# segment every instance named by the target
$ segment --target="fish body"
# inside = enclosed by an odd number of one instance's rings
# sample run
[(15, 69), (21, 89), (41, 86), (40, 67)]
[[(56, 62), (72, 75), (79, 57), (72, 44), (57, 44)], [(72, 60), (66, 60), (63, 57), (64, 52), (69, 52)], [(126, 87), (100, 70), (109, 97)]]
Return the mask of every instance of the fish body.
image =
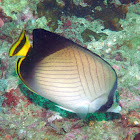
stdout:
[(33, 47), (31, 47), (24, 31), (22, 32), (20, 37), (18, 41), (11, 47), (9, 54), (11, 56), (15, 55), (20, 56), (18, 55), (24, 56), (17, 60), (17, 73), (19, 77), (29, 89), (43, 97), (48, 99), (56, 103), (61, 108), (74, 113), (80, 114), (81, 118), (85, 118), (88, 113), (92, 113), (98, 111), (107, 111), (109, 108), (112, 113), (111, 107), (113, 104), (114, 94), (117, 88), (117, 76), (115, 70), (104, 60), (101, 57), (85, 48), (63, 37), (51, 32), (47, 31), (43, 29), (33, 29)]

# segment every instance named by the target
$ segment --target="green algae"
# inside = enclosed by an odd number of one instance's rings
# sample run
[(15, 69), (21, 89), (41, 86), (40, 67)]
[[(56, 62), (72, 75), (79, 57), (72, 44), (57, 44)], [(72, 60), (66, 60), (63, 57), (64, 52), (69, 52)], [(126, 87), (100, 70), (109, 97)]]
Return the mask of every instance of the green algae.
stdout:
[(107, 112), (103, 113), (92, 113), (88, 114), (85, 120), (88, 122), (91, 121), (107, 121), (111, 120), (118, 119), (121, 117), (121, 114), (117, 113)]
[(98, 40), (97, 41), (101, 39), (104, 40), (107, 38), (107, 34), (103, 33), (97, 33), (89, 29), (85, 29), (81, 34), (82, 38), (84, 42), (90, 42), (92, 40), (90, 36), (92, 36), (96, 39), (94, 40)]

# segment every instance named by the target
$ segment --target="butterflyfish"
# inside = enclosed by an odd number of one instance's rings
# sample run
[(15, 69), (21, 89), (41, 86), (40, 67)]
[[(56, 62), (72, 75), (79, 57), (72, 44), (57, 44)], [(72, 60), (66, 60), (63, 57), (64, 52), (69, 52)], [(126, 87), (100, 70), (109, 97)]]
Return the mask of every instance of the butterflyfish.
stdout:
[(114, 107), (115, 102), (114, 98), (117, 87), (117, 76), (115, 70), (111, 66), (111, 65), (104, 60), (98, 55), (66, 38), (59, 35), (55, 33), (50, 32), (43, 29), (33, 29), (33, 43), (32, 48), (24, 30), (22, 32), (18, 40), (14, 43), (9, 52), (9, 56), (19, 56), (22, 58), (18, 58), (16, 67), (17, 73), (22, 82), (32, 91), (43, 97), (48, 99), (56, 103), (58, 107), (70, 112), (77, 113), (81, 118), (85, 118), (88, 113), (93, 113), (97, 111), (102, 112), (107, 112), (105, 111), (114, 112), (120, 112), (120, 106)]

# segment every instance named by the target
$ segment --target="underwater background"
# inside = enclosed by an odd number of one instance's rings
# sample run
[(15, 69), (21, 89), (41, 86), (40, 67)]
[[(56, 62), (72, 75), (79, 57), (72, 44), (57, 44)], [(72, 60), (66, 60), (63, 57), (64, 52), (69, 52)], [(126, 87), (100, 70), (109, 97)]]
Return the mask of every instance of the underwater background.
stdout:
[[(62, 140), (131, 140), (136, 140), (140, 139), (140, 1), (138, 0), (0, 0), (0, 140), (53, 140), (57, 139)], [(32, 31), (37, 28), (42, 28), (59, 34), (87, 48), (93, 52), (96, 53), (108, 62), (116, 70), (118, 77), (117, 103), (122, 107), (120, 114), (114, 113), (94, 113), (88, 115), (84, 122), (82, 122), (73, 114), (56, 107), (54, 103), (30, 91), (19, 79), (16, 73), (16, 62), (18, 57), (9, 57), (8, 53), (11, 46), (18, 38), (22, 30), (25, 29), (31, 44), (32, 44)]]

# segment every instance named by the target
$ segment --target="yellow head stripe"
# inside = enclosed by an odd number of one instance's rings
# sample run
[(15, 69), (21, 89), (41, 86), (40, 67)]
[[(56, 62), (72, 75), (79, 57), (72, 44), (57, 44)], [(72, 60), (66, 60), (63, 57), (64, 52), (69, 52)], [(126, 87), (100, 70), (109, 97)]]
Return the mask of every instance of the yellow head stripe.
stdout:
[(14, 56), (12, 55), (17, 56), (26, 56), (31, 46), (27, 37), (24, 30), (20, 33), (22, 34), (20, 35), (18, 40), (14, 43), (9, 52), (9, 56)]

